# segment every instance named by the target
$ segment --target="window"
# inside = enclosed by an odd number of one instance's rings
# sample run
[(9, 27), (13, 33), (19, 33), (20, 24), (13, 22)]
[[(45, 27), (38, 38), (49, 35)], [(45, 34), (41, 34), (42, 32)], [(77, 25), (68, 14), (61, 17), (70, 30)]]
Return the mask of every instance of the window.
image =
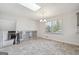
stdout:
[(62, 20), (51, 20), (53, 21), (48, 21), (46, 24), (46, 31), (48, 32), (57, 33), (61, 33), (62, 31)]

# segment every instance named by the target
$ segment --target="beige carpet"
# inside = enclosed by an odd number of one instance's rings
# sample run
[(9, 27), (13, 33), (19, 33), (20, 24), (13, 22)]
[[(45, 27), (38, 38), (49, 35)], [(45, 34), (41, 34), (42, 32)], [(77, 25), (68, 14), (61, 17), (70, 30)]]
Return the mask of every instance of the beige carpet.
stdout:
[(8, 52), (9, 55), (65, 55), (63, 54), (67, 55), (71, 55), (74, 54), (75, 55), (79, 54), (79, 47), (77, 46), (75, 46), (67, 44), (61, 43), (54, 41), (49, 40), (40, 38), (36, 39), (32, 39), (21, 42), (21, 44), (10, 46), (0, 49), (0, 51), (4, 52)]

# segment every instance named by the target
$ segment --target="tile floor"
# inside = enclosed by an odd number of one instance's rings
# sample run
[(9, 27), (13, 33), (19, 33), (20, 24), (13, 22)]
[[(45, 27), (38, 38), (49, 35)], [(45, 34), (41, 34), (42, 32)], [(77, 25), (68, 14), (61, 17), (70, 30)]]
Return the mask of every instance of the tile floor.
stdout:
[(36, 39), (32, 39), (21, 42), (21, 44), (10, 46), (0, 49), (1, 52), (8, 52), (9, 55), (78, 55), (79, 53), (79, 47), (77, 46), (67, 44), (58, 42), (51, 40), (44, 39), (40, 38)]

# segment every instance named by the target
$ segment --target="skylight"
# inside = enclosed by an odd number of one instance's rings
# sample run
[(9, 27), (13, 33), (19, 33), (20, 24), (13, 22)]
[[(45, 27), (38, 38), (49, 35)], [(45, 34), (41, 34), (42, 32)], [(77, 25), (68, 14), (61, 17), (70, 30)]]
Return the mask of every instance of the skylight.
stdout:
[(36, 11), (40, 9), (40, 6), (36, 5), (38, 4), (32, 3), (19, 3), (22, 5), (25, 7), (26, 7), (32, 10), (32, 11)]

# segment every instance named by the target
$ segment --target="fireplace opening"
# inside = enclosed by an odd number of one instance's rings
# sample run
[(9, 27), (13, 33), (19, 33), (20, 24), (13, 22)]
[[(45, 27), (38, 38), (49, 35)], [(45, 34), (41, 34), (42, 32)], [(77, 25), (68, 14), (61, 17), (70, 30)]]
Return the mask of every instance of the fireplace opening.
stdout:
[(11, 40), (16, 38), (16, 31), (8, 31), (8, 40)]

